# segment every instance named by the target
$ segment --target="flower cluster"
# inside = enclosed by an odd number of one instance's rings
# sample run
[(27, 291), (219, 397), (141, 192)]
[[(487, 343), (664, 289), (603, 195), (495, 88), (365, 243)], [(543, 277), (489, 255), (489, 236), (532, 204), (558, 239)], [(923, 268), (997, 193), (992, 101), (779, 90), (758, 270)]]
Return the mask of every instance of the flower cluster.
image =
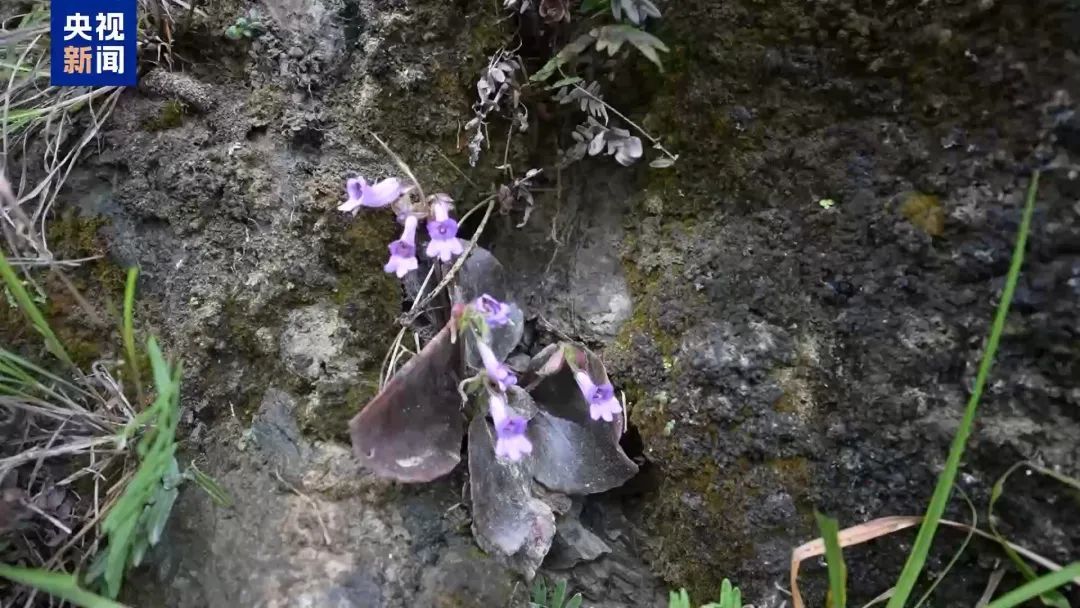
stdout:
[[(419, 267), (416, 255), (416, 234), (420, 219), (427, 218), (427, 229), (430, 239), (426, 249), (427, 257), (447, 262), (463, 252), (463, 247), (457, 236), (458, 222), (449, 216), (452, 200), (447, 194), (437, 193), (428, 198), (427, 209), (417, 211), (407, 204), (405, 209), (396, 209), (399, 221), (404, 225), (401, 237), (389, 244), (390, 258), (383, 270), (400, 278)], [(382, 208), (398, 203), (413, 190), (413, 186), (405, 186), (399, 178), (388, 178), (371, 185), (362, 177), (347, 179), (346, 188), (347, 200), (338, 207), (339, 211), (356, 214), (361, 207)]]
[[(476, 344), (488, 383), (488, 410), (496, 431), (496, 441), (495, 452), (498, 457), (514, 461), (520, 460), (523, 456), (532, 452), (533, 445), (525, 435), (528, 421), (524, 417), (511, 414), (508, 408), (506, 392), (517, 383), (517, 377), (506, 364), (501, 362), (489, 345), (481, 339)], [(486, 327), (501, 327), (509, 323), (510, 306), (484, 293), (472, 303), (472, 307), (479, 315)]]

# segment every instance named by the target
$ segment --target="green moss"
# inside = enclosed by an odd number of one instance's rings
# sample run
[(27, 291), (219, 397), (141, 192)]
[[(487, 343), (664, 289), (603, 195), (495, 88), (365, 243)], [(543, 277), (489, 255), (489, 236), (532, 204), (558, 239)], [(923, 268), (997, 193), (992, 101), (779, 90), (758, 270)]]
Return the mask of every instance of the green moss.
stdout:
[(324, 401), (318, 405), (317, 411), (303, 412), (299, 416), (301, 428), (305, 434), (323, 440), (335, 440), (348, 443), (350, 441), (348, 423), (378, 392), (378, 383), (379, 371), (377, 366), (373, 369), (366, 369), (361, 378), (341, 398), (331, 394), (323, 396)]
[(630, 318), (623, 324), (615, 341), (615, 348), (630, 349), (632, 337), (639, 335), (649, 336), (665, 358), (673, 360), (678, 344), (678, 338), (665, 333), (660, 327), (658, 321), (658, 302), (656, 297), (659, 283), (660, 273), (644, 273), (629, 257), (625, 257), (622, 262), (623, 269), (634, 304)]
[[(72, 269), (36, 270), (32, 272), (33, 284), (27, 284), (31, 294), (39, 298), (38, 306), (75, 363), (83, 369), (88, 369), (91, 364), (115, 353), (119, 343), (118, 326), (118, 311), (124, 284), (124, 270), (113, 264), (105, 255), (105, 243), (99, 232), (106, 222), (101, 217), (82, 217), (70, 209), (46, 223), (47, 237), (50, 248), (57, 259), (74, 259), (101, 256)], [(5, 346), (47, 366), (51, 365), (53, 358), (45, 350), (40, 336), (29, 324), (21, 310), (4, 302), (0, 302), (0, 330), (5, 338)]]
[(331, 265), (339, 274), (339, 282), (333, 294), (334, 301), (340, 305), (364, 305), (363, 324), (356, 324), (353, 329), (361, 332), (361, 339), (370, 344), (393, 337), (395, 329), (394, 321), (400, 312), (400, 288), (396, 279), (381, 271), (386, 255), (386, 243), (395, 240), (397, 226), (384, 216), (362, 215), (353, 219), (326, 244)]
[(380, 271), (386, 256), (385, 244), (395, 238), (396, 225), (384, 216), (362, 214), (353, 219), (337, 218), (346, 225), (332, 231), (333, 236), (325, 245), (330, 266), (338, 273), (338, 285), (329, 295), (341, 312), (355, 338), (347, 347), (364, 352), (359, 379), (343, 393), (325, 388), (319, 392), (319, 401), (312, 412), (300, 412), (300, 425), (306, 434), (322, 439), (348, 441), (348, 421), (377, 394), (379, 375), (385, 349), (390, 346), (398, 328), (396, 318), (400, 311), (400, 287), (395, 278)]
[[(108, 222), (101, 216), (80, 216), (74, 209), (68, 209), (47, 223), (48, 242), (55, 256), (60, 259), (73, 259), (99, 256), (73, 269), (63, 271), (66, 282), (54, 273), (41, 277), (41, 284), (47, 296), (43, 311), (76, 364), (85, 369), (94, 362), (116, 351), (119, 344), (119, 313), (126, 276), (125, 270), (114, 263), (107, 257), (107, 244), (100, 231)], [(94, 311), (92, 315), (84, 308), (84, 304)], [(71, 292), (73, 288), (80, 298)]]
[(276, 87), (262, 86), (252, 90), (248, 97), (245, 107), (247, 114), (256, 126), (264, 126), (280, 122), (286, 106), (286, 98), (284, 92)]
[[(685, 587), (696, 597), (715, 597), (721, 580), (736, 570), (739, 564), (752, 559), (754, 542), (735, 533), (746, 526), (745, 517), (760, 495), (759, 486), (754, 480), (755, 470), (743, 463), (722, 470), (711, 459), (702, 459), (687, 469), (686, 475), (663, 480), (658, 499), (649, 507), (649, 516), (663, 540), (659, 550), (660, 573), (670, 584)], [(723, 533), (724, 545), (703, 555), (700, 548), (702, 539)], [(687, 508), (694, 511), (695, 517), (686, 517)]]
[(173, 99), (164, 103), (158, 116), (145, 120), (142, 124), (144, 130), (151, 132), (166, 130), (178, 127), (182, 125), (184, 116), (186, 111), (185, 104), (179, 100)]
[(930, 236), (939, 237), (944, 233), (945, 213), (939, 198), (932, 195), (913, 193), (906, 197), (900, 207), (901, 214), (917, 227)]

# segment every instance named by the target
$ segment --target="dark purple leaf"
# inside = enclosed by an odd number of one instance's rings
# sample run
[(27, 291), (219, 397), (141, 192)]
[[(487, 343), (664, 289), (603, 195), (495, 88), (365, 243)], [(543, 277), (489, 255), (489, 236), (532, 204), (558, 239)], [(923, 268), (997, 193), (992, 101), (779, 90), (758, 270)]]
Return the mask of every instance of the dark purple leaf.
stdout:
[(596, 421), (577, 422), (548, 413), (542, 404), (537, 414), (530, 422), (527, 435), (533, 444), (532, 469), (535, 479), (548, 488), (569, 494), (589, 494), (603, 492), (620, 486), (636, 474), (639, 469), (622, 450), (609, 427), (616, 423)]
[[(505, 361), (506, 357), (514, 350), (520, 341), (524, 330), (524, 320), (522, 311), (513, 303), (507, 303), (510, 309), (509, 314), (509, 322), (503, 325), (490, 327), (491, 336), (488, 345), (500, 361)], [(481, 359), (475, 345), (476, 335), (472, 332), (468, 332), (465, 338), (466, 350), (465, 348), (467, 365), (480, 370), (483, 366)]]
[(459, 461), (464, 425), (457, 388), (460, 372), (460, 345), (451, 342), (452, 329), (448, 324), (387, 383), (381, 392), (350, 421), (350, 431), (354, 452), (362, 466), (381, 476), (404, 482), (427, 482), (449, 473)]
[[(566, 351), (576, 351), (576, 364), (581, 368), (588, 369), (591, 376), (598, 383), (608, 381), (605, 369), (599, 358), (587, 351), (565, 343), (559, 343), (556, 348), (547, 347), (530, 362), (530, 370), (534, 375), (530, 384), (530, 394), (541, 408), (556, 416), (583, 424), (592, 421), (589, 415), (589, 406), (576, 381), (572, 370), (564, 359)], [(615, 421), (605, 424), (612, 429), (615, 441), (621, 437), (623, 426), (622, 415), (617, 415)]]
[(572, 370), (563, 359), (563, 353), (570, 349), (576, 350), (577, 365), (588, 368), (593, 377), (601, 381), (608, 380), (603, 365), (595, 355), (569, 345), (560, 345), (559, 349), (544, 349), (544, 358), (536, 357), (530, 367), (537, 375), (530, 392), (540, 411), (529, 423), (528, 436), (533, 443), (532, 466), (535, 479), (548, 488), (569, 494), (585, 494), (602, 492), (620, 486), (637, 473), (637, 465), (628, 458), (619, 445), (623, 427), (622, 415), (617, 415), (612, 423), (591, 419), (588, 404), (575, 381)]
[(500, 301), (505, 302), (512, 299), (509, 290), (505, 271), (501, 263), (486, 249), (475, 246), (456, 276), (457, 285), (456, 296), (459, 302), (469, 302), (484, 294), (490, 295)]
[(531, 419), (537, 413), (537, 405), (528, 392), (516, 386), (510, 386), (507, 391), (507, 406), (512, 414), (523, 417), (527, 420)]
[(544, 502), (534, 497), (531, 490), (533, 482), (529, 471), (528, 458), (516, 463), (501, 461), (495, 456), (493, 431), (485, 416), (475, 416), (469, 428), (469, 487), (472, 505), (473, 533), (478, 545), (485, 551), (502, 557), (512, 567), (531, 580), (550, 548), (555, 532), (555, 517), (550, 507)]

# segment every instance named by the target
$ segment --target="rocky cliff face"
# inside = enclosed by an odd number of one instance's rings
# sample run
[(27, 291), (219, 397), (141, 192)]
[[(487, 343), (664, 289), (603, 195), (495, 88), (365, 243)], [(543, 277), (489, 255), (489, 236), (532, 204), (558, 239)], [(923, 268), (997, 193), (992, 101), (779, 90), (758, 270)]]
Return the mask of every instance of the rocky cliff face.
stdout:
[[(674, 168), (662, 171), (591, 160), (561, 174), (557, 192), (539, 193), (531, 219), (496, 216), (483, 239), (515, 275), (519, 299), (535, 317), (535, 334), (563, 332), (601, 350), (629, 405), (634, 448), (649, 464), (630, 488), (582, 505), (580, 523), (611, 551), (597, 561), (557, 570), (595, 606), (660, 606), (666, 585), (687, 585), (703, 602), (729, 576), (755, 605), (780, 605), (790, 548), (812, 536), (815, 506), (853, 524), (876, 516), (917, 513), (928, 498), (965, 400), (1003, 280), (1031, 168), (1047, 167), (1020, 287), (966, 464), (962, 487), (982, 510), (992, 482), (1017, 460), (1036, 457), (1066, 473), (1080, 471), (1077, 331), (1080, 326), (1080, 193), (1075, 176), (1080, 126), (1075, 114), (1080, 8), (1066, 0), (1011, 3), (989, 0), (911, 2), (687, 0), (669, 5), (656, 33), (672, 47), (663, 74), (644, 61), (613, 86), (610, 100), (681, 155)], [(469, 119), (475, 79), (489, 54), (510, 42), (514, 26), (491, 4), (267, 0), (257, 5), (269, 30), (246, 45), (219, 36), (248, 4), (218, 3), (180, 35), (175, 51), (186, 76), (158, 73), (122, 99), (103, 135), (103, 145), (68, 182), (72, 200), (102, 228), (114, 260), (143, 266), (143, 318), (151, 318), (184, 363), (187, 452), (230, 491), (237, 505), (225, 511), (189, 490), (181, 498), (167, 542), (132, 594), (139, 606), (489, 606), (523, 601), (526, 586), (473, 546), (459, 475), (425, 487), (394, 487), (357, 472), (348, 455), (344, 422), (372, 395), (402, 297), (398, 283), (380, 272), (393, 224), (365, 214), (351, 220), (335, 212), (346, 176), (397, 173), (368, 130), (380, 135), (428, 183), (467, 206), (485, 196), (499, 175), (488, 163), (469, 171), (458, 126)], [(1058, 562), (1077, 558), (1080, 525), (1055, 486), (1024, 478), (1002, 503), (1003, 530)], [(887, 541), (851, 553), (852, 599), (869, 599), (889, 587), (902, 561), (903, 542)], [(939, 595), (942, 603), (969, 603), (980, 593), (993, 550), (985, 545), (968, 552)], [(561, 124), (538, 115), (532, 130), (506, 152), (521, 167), (551, 160)], [(960, 539), (944, 532), (931, 571), (943, 564)]]

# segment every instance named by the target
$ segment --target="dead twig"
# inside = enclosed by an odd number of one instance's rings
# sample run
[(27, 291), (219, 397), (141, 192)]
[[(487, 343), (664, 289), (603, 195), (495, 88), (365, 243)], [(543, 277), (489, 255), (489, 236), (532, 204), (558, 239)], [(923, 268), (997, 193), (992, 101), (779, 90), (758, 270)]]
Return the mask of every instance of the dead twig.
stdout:
[(310, 505), (320, 527), (324, 542), (327, 547), (332, 545), (331, 539), (320, 511), (318, 504), (309, 496), (299, 490), (283, 478), (278, 471), (274, 470), (274, 474), (277, 480), (287, 489), (306, 501)]

